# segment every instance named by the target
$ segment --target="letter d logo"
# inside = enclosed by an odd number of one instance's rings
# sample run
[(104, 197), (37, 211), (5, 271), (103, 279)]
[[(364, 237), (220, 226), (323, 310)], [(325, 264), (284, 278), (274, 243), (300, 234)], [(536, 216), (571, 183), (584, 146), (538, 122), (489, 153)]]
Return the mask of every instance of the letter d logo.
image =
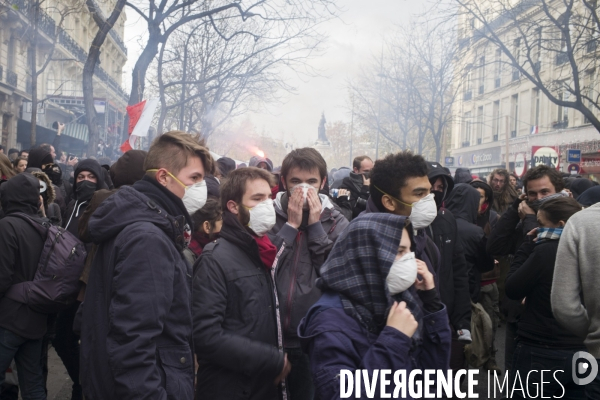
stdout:
[[(581, 351), (574, 354), (572, 361), (572, 376), (575, 384), (582, 386), (591, 383), (595, 379), (598, 374), (598, 364), (595, 358), (591, 354)], [(578, 375), (585, 375), (589, 370), (589, 375), (584, 378), (579, 378)]]

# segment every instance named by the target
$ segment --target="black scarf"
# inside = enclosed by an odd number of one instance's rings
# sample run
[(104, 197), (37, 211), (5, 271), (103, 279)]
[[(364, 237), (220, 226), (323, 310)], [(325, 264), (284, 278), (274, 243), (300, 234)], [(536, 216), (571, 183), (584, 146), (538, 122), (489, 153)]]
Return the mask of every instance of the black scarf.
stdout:
[(155, 202), (169, 214), (173, 217), (183, 216), (193, 232), (193, 225), (192, 220), (181, 199), (174, 194), (165, 187), (160, 184), (154, 179), (146, 175), (142, 179), (134, 184), (133, 187), (137, 190), (142, 193)]

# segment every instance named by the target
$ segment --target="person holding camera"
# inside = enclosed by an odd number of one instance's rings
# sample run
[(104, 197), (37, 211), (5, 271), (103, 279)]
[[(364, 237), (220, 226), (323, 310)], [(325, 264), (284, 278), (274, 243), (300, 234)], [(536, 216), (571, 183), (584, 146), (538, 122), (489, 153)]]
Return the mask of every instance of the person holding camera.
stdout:
[(341, 208), (344, 215), (350, 221), (355, 218), (366, 209), (367, 201), (370, 195), (370, 172), (374, 164), (372, 160), (368, 156), (365, 155), (356, 157), (353, 161), (353, 170), (348, 177), (344, 179), (339, 189), (347, 191), (346, 193), (341, 192), (336, 199), (337, 205)]

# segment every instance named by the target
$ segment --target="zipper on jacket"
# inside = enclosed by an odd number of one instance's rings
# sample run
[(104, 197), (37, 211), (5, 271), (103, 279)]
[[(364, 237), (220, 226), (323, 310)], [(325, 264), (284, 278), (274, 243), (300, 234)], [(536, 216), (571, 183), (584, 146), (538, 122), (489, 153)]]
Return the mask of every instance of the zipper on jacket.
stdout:
[(294, 262), (292, 272), (292, 278), (290, 282), (290, 286), (288, 292), (286, 309), (284, 330), (287, 332), (291, 323), (292, 300), (295, 287), (297, 267), (300, 253), (301, 249), (302, 239), (302, 231), (299, 231), (296, 239), (296, 243), (297, 247), (294, 257)]
[[(279, 309), (279, 302), (277, 290), (276, 279), (276, 271), (279, 259), (285, 248), (285, 242), (279, 250), (276, 256), (271, 269), (270, 274), (272, 282), (273, 288), (273, 293), (275, 301), (275, 310), (277, 330), (278, 348), (280, 353), (284, 353), (283, 342), (283, 333), (281, 325), (281, 321)], [(288, 400), (287, 393), (286, 381), (285, 379), (281, 382), (282, 396), (282, 400)]]

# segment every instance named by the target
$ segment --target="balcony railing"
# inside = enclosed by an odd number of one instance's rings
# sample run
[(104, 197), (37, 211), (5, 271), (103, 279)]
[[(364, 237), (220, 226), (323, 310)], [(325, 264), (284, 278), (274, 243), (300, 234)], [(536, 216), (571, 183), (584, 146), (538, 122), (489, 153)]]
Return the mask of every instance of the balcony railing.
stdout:
[[(53, 18), (41, 9), (38, 9), (38, 18), (37, 25), (39, 30), (45, 33), (50, 36), (54, 36), (56, 32), (56, 24)], [(31, 14), (33, 5), (32, 2), (25, 0), (12, 0), (11, 2), (14, 8), (18, 10), (29, 19), (31, 19)]]
[(553, 122), (551, 126), (555, 129), (564, 129), (568, 127), (568, 119), (565, 119), (565, 120)]
[(561, 52), (556, 55), (556, 65), (560, 65), (564, 64), (568, 62), (568, 54), (565, 52)]
[(466, 101), (468, 101), (472, 99), (472, 92), (470, 89), (468, 92), (467, 90), (464, 94), (463, 100)]
[(8, 85), (13, 87), (16, 88), (18, 83), (18, 77), (16, 73), (10, 70), (7, 70), (7, 76), (6, 81)]

